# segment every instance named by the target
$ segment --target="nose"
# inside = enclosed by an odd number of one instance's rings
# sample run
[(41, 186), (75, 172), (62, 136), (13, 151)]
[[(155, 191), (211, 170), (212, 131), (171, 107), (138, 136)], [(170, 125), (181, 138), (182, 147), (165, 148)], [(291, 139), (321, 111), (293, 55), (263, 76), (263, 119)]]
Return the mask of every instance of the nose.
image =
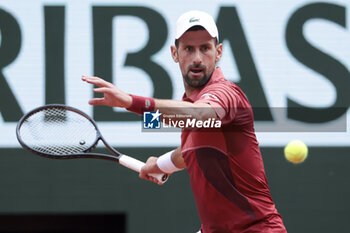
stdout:
[(202, 61), (200, 51), (198, 50), (197, 49), (194, 53), (193, 63), (196, 64), (201, 64), (201, 59)]

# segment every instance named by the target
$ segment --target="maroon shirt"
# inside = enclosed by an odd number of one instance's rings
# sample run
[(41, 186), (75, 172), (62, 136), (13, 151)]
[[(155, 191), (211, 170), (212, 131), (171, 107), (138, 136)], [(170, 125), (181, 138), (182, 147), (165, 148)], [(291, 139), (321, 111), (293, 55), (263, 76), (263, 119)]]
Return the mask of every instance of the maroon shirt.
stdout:
[(187, 168), (202, 225), (202, 233), (252, 232), (286, 232), (282, 219), (276, 209), (269, 190), (259, 146), (255, 135), (252, 108), (244, 94), (238, 86), (224, 78), (220, 68), (216, 68), (210, 80), (203, 88), (195, 90), (189, 98), (184, 97), (183, 101), (196, 102), (204, 102), (209, 104), (213, 107), (222, 123), (221, 129), (208, 132), (201, 130), (183, 130), (181, 138), (182, 142), (181, 146), (182, 152)]

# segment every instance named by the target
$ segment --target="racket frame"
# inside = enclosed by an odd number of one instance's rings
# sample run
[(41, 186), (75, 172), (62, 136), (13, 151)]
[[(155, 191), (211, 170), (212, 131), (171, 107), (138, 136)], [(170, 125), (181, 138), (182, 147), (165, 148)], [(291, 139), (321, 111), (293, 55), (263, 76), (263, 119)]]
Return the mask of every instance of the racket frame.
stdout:
[[(49, 104), (35, 108), (24, 115), (18, 122), (16, 129), (16, 135), (18, 140), (22, 147), (40, 156), (41, 156), (53, 159), (65, 159), (88, 158), (103, 159), (116, 162), (122, 164), (122, 165), (138, 172), (139, 172), (144, 163), (133, 158), (129, 156), (123, 154), (108, 144), (102, 135), (96, 123), (90, 116), (78, 109), (73, 107), (62, 104)], [(26, 119), (38, 112), (42, 111), (46, 109), (51, 109), (53, 108), (58, 108), (67, 110), (72, 111), (84, 117), (91, 122), (91, 124), (95, 127), (96, 133), (96, 138), (94, 142), (91, 146), (84, 150), (80, 153), (60, 155), (55, 155), (39, 151), (29, 146), (22, 140), (20, 132), (22, 126)], [(91, 153), (97, 146), (100, 139), (106, 147), (113, 155), (104, 154), (100, 153)], [(156, 178), (162, 183), (166, 182), (168, 178), (168, 174), (149, 174)], [(136, 162), (135, 165), (130, 166), (128, 163), (129, 161)], [(124, 160), (128, 160), (125, 162), (121, 161), (124, 155)]]

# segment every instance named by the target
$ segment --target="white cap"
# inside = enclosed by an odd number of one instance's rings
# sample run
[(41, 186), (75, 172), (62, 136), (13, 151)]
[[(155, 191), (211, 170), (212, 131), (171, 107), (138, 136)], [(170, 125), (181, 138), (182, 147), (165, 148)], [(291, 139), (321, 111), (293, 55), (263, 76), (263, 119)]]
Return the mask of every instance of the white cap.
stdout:
[(218, 41), (219, 39), (218, 30), (215, 22), (213, 18), (208, 14), (204, 12), (200, 11), (190, 11), (181, 15), (177, 21), (176, 26), (176, 30), (175, 39), (179, 39), (187, 30), (194, 26), (201, 26), (206, 29), (209, 34), (214, 38), (216, 37)]

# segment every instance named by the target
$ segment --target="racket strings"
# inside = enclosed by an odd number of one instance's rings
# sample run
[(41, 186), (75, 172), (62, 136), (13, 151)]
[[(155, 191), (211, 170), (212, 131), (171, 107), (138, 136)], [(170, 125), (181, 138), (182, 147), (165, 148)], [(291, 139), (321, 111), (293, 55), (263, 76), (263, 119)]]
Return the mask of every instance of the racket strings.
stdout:
[(94, 125), (85, 117), (71, 110), (57, 107), (57, 108), (44, 109), (29, 116), (22, 124), (20, 130), (21, 139), (27, 146), (41, 153), (57, 155), (63, 155), (80, 153), (88, 150), (96, 144), (97, 135), (97, 131)]

